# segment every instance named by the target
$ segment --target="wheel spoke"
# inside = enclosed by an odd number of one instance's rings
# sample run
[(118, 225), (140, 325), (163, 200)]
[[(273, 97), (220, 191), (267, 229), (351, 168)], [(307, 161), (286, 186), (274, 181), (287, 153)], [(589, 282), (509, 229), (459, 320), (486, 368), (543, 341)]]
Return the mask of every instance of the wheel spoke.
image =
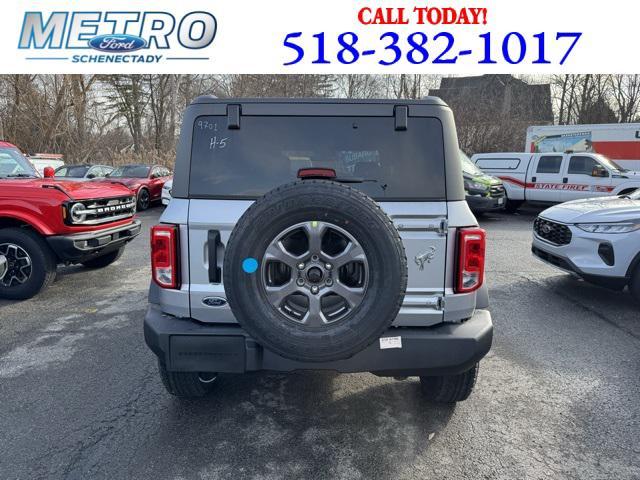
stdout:
[(361, 246), (353, 242), (349, 242), (347, 246), (342, 252), (337, 255), (333, 257), (329, 257), (329, 261), (333, 264), (334, 268), (337, 269), (349, 263), (356, 261), (363, 261), (366, 259), (364, 251)]
[(18, 282), (23, 283), (28, 279), (28, 274), (24, 272), (23, 268), (27, 268), (25, 267), (21, 267), (15, 272), (19, 275), (15, 275), (14, 277)]
[(18, 257), (17, 259), (16, 257), (16, 262), (20, 264), (21, 268), (23, 268), (31, 266), (31, 259), (28, 257)]
[(323, 222), (315, 221), (311, 221), (313, 222), (308, 222), (304, 225), (304, 229), (307, 235), (309, 244), (309, 254), (319, 255), (321, 253), (322, 245), (322, 239), (326, 231), (327, 227)]
[(363, 297), (365, 292), (365, 288), (363, 287), (353, 288), (355, 287), (348, 287), (340, 282), (341, 281), (337, 281), (327, 290), (341, 297), (346, 301), (350, 308), (353, 308), (358, 305), (361, 301)]
[(299, 287), (298, 287), (292, 278), (289, 282), (281, 286), (266, 286), (265, 288), (267, 296), (272, 305), (279, 309), (284, 299), (293, 294), (299, 291)]
[(308, 294), (307, 296), (309, 303), (309, 307), (307, 313), (301, 322), (307, 325), (317, 327), (326, 325), (328, 323), (322, 312), (321, 307), (321, 297), (318, 295)]
[(281, 262), (293, 269), (295, 269), (297, 264), (302, 257), (297, 257), (287, 251), (284, 247), (281, 241), (270, 244), (265, 253), (265, 260), (276, 260)]
[(32, 262), (30, 257), (26, 251), (18, 245), (9, 243), (0, 245), (0, 258), (4, 260), (4, 265), (0, 266), (0, 281), (5, 287), (10, 287), (16, 284), (23, 284), (30, 278), (32, 270)]
[[(282, 316), (301, 324), (315, 328), (321, 328), (338, 321), (362, 303), (368, 285), (369, 273), (368, 259), (363, 249), (355, 238), (340, 226), (321, 221), (309, 220), (291, 226), (276, 236), (266, 249), (262, 263), (263, 267), (262, 280), (268, 301), (277, 308)], [(303, 315), (299, 310), (298, 297), (304, 294), (308, 300), (308, 307)], [(341, 252), (331, 256), (323, 251), (323, 240), (327, 240), (325, 248), (333, 254), (338, 245), (345, 245)], [(334, 302), (328, 300), (323, 311), (322, 298), (328, 294), (332, 294)], [(357, 268), (338, 271), (341, 267), (358, 262)], [(281, 268), (275, 269), (277, 262), (287, 265), (291, 271), (287, 272)], [(325, 239), (330, 229), (332, 233)], [(284, 281), (284, 285), (274, 286)]]

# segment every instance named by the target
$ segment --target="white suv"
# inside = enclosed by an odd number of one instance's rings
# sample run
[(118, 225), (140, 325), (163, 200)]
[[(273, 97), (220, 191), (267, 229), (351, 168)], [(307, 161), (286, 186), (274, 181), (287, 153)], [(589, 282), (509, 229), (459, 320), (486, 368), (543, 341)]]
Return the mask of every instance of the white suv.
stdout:
[(585, 199), (568, 202), (552, 207), (542, 212), (535, 221), (532, 249), (533, 254), (542, 260), (560, 269), (579, 276), (590, 282), (620, 290), (626, 286), (640, 303), (640, 189), (630, 194), (613, 197)]

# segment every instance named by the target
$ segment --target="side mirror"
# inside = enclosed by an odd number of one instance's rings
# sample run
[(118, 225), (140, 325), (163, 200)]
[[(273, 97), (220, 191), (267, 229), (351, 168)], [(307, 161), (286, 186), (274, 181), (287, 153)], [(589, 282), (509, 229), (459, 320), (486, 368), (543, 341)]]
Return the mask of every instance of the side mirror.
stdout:
[(87, 178), (89, 179), (93, 179), (96, 178), (96, 175), (92, 173), (88, 173), (90, 174), (87, 174)]
[(53, 168), (53, 167), (48, 166), (43, 169), (44, 178), (53, 178), (55, 175), (55, 171)]
[(609, 176), (607, 171), (604, 167), (600, 165), (597, 165), (593, 167), (591, 175), (593, 177), (597, 177), (601, 178)]

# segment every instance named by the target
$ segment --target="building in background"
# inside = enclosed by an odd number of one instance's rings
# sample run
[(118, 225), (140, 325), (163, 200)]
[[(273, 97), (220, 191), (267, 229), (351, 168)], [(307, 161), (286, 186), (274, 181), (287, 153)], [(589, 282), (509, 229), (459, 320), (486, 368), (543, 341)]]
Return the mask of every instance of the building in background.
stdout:
[(492, 74), (472, 77), (443, 77), (439, 89), (432, 89), (429, 93), (441, 98), (451, 107), (455, 114), (461, 146), (468, 153), (496, 151), (520, 151), (528, 126), (552, 124), (554, 119), (550, 84), (531, 84), (507, 74)]
[(448, 103), (455, 112), (471, 109), (475, 110), (479, 115), (488, 119), (498, 116), (517, 121), (529, 122), (529, 124), (552, 124), (554, 119), (552, 107), (550, 84), (531, 84), (507, 74), (491, 74), (482, 76), (464, 77), (443, 77), (439, 89), (430, 90), (430, 94), (441, 98)]

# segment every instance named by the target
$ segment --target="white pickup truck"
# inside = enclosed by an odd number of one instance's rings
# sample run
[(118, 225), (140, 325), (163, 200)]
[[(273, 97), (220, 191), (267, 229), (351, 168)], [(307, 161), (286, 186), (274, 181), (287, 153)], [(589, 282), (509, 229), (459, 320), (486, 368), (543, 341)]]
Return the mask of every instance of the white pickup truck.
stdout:
[(628, 194), (640, 187), (640, 172), (630, 171), (619, 166), (615, 162), (600, 154), (582, 152), (570, 153), (498, 153), (477, 154), (472, 157), (472, 161), (487, 174), (498, 177), (503, 181), (507, 198), (506, 211), (515, 212), (525, 201), (530, 202), (551, 204), (592, 197)]

